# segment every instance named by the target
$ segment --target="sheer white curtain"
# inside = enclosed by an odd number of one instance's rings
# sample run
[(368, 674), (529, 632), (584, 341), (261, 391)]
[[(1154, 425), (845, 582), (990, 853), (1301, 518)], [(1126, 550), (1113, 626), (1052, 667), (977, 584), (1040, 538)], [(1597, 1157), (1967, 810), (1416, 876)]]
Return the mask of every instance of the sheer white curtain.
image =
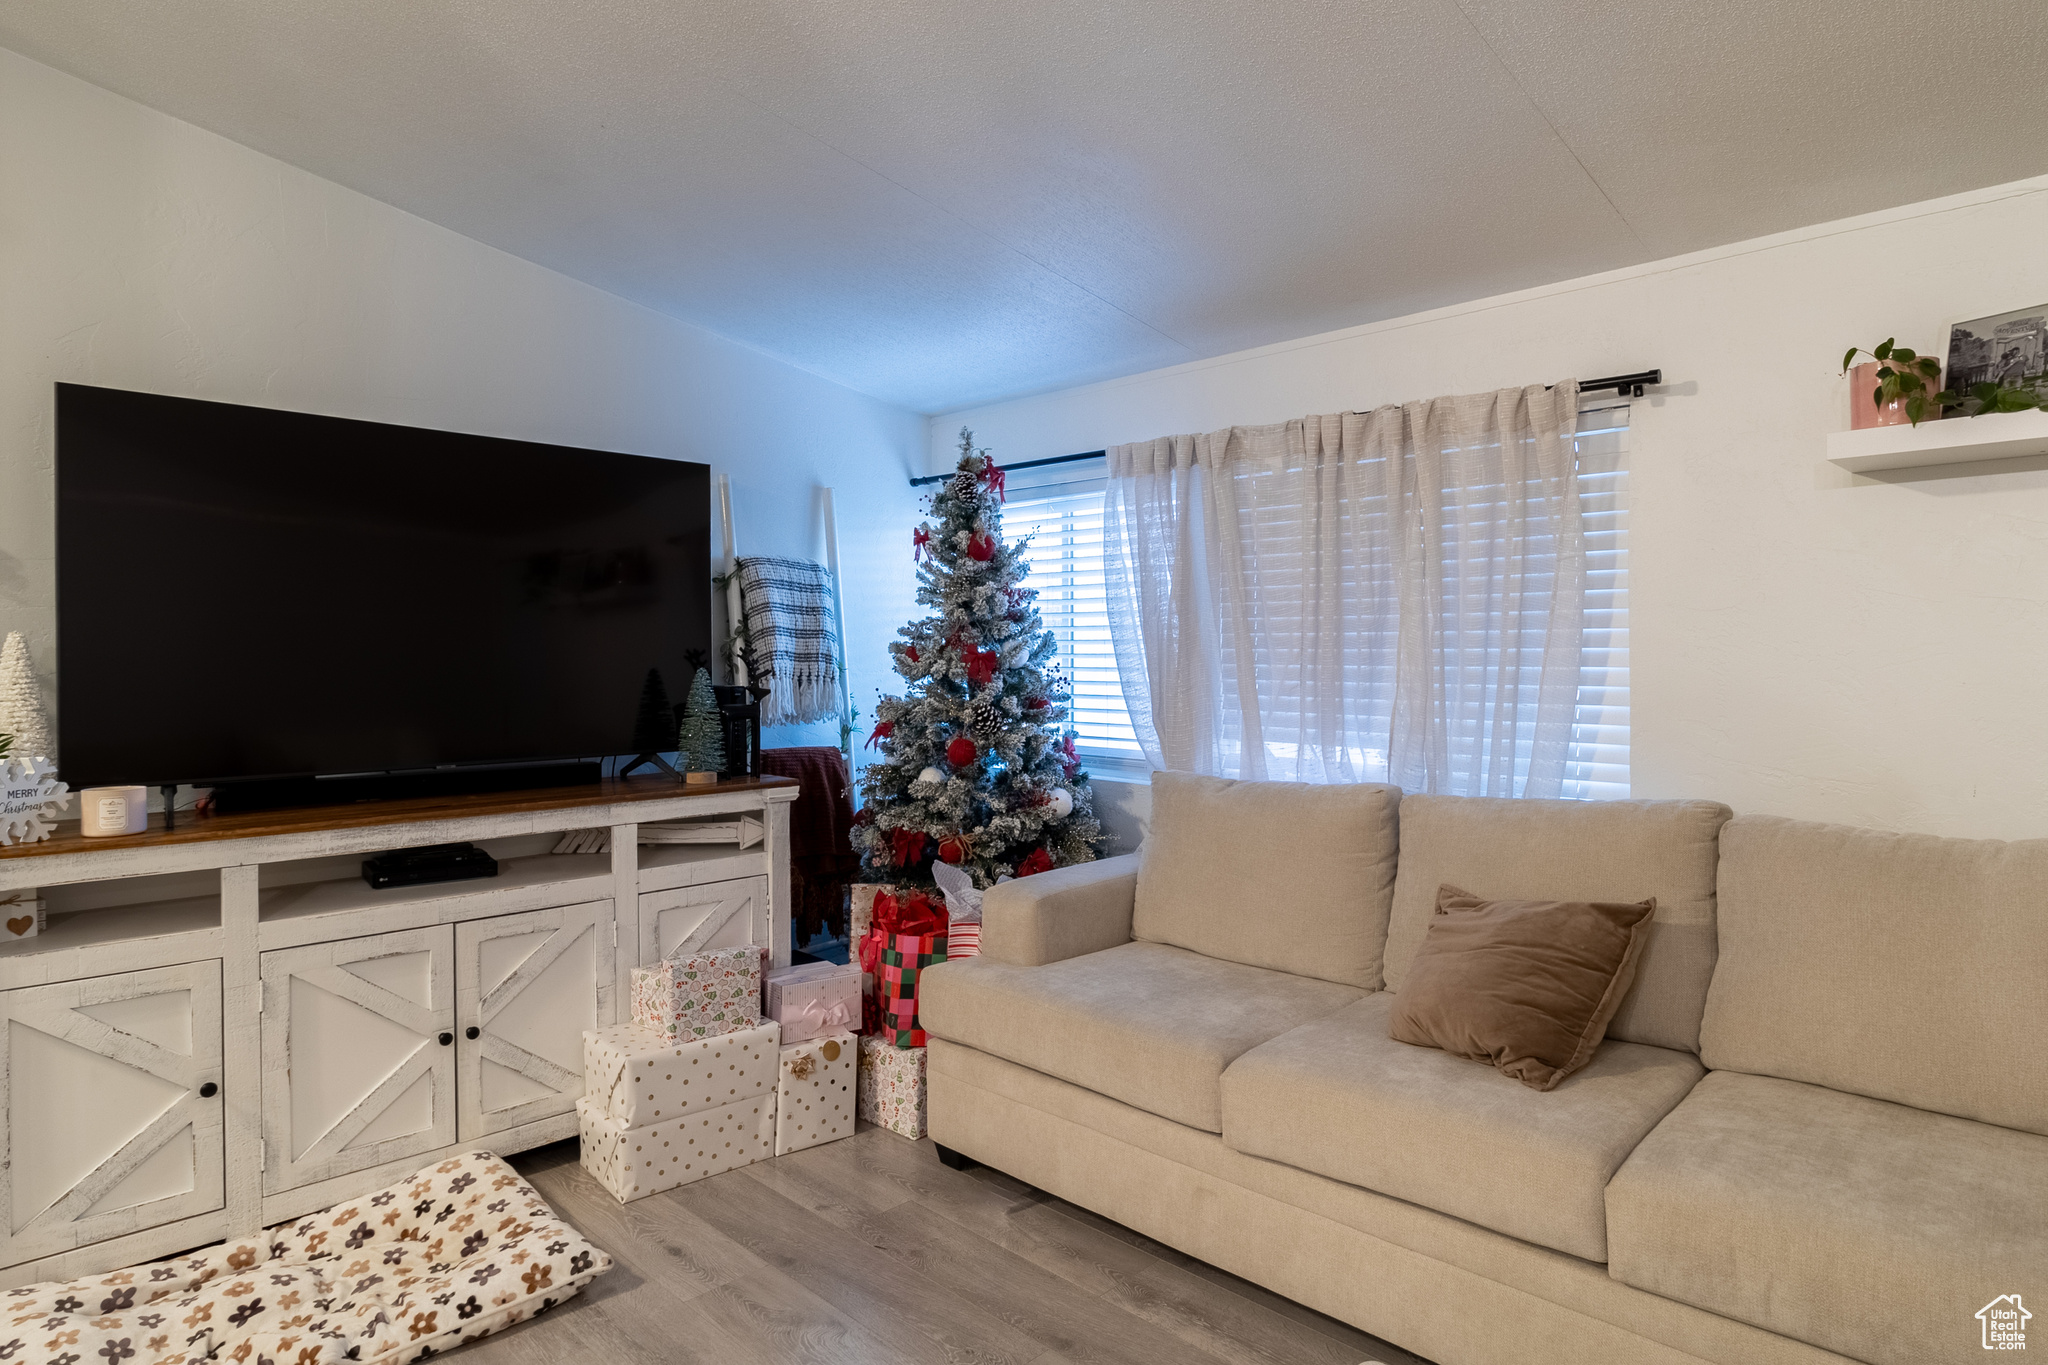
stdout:
[(1239, 777), (1315, 781), (1391, 780), (1412, 791), (1539, 796), (1559, 793), (1573, 718), (1586, 567), (1572, 460), (1577, 386), (1569, 382), (1122, 445), (1110, 450), (1104, 533), (1108, 607), (1124, 689), (1139, 738), (1154, 766)]

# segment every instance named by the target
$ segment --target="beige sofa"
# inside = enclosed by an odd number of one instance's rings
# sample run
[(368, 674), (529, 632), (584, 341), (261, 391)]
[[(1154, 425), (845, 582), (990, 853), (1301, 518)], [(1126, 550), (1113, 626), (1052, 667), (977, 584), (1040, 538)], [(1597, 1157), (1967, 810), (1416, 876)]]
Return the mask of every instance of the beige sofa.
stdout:
[[(1811, 1365), (1848, 1359), (1891, 1365), (1987, 1359), (1978, 1311), (2009, 1294), (2040, 1315), (2035, 1350), (2048, 1338), (2048, 844), (1932, 839), (1731, 813), (1712, 802), (1567, 802), (1408, 797), (1391, 788), (1242, 783), (1159, 774), (1146, 852), (1005, 884), (987, 895), (981, 957), (935, 967), (924, 979), (932, 1137), (941, 1144), (1445, 1365)], [(1494, 897), (1659, 901), (1635, 984), (1590, 1066), (1545, 1094), (1479, 1064), (1388, 1040), (1385, 1019), (1444, 882)]]

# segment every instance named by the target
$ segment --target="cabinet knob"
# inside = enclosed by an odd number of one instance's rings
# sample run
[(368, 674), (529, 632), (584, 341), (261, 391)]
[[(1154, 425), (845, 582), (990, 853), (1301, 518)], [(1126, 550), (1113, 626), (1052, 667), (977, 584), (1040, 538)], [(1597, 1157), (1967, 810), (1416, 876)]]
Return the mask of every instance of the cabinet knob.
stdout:
[(451, 1045), (453, 1041), (453, 1034), (450, 1032), (443, 1032), (439, 1034), (438, 1040), (441, 1045), (446, 1046)]
[(480, 1029), (476, 1026), (470, 1026), (465, 1031), (465, 1038), (472, 1041), (480, 1038)]
[(208, 1081), (199, 1088), (199, 1093), (202, 1098), (213, 1098), (220, 1089), (216, 1083)]

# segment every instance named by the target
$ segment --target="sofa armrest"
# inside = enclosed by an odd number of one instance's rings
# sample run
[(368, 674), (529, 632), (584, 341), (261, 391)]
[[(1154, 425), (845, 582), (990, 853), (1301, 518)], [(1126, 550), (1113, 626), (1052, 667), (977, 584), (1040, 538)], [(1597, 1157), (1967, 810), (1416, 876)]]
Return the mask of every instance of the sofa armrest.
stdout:
[(1140, 855), (1132, 854), (1044, 872), (1000, 884), (985, 891), (980, 952), (992, 960), (1023, 966), (1037, 966), (1098, 951), (1129, 941)]

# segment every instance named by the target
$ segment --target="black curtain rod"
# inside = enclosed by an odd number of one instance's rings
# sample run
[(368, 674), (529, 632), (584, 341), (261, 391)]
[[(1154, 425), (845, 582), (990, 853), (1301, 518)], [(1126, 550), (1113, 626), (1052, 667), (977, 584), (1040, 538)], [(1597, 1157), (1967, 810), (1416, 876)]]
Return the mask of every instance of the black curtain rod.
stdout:
[(1614, 389), (1618, 396), (1643, 397), (1645, 385), (1662, 384), (1661, 369), (1650, 369), (1629, 374), (1596, 378), (1579, 382), (1578, 389), (1583, 393)]
[[(1661, 369), (1651, 369), (1622, 375), (1601, 377), (1578, 382), (1578, 391), (1583, 394), (1612, 389), (1620, 396), (1643, 397), (1645, 385), (1662, 384)], [(1005, 472), (1055, 465), (1105, 457), (1106, 450), (1097, 450), (997, 466)], [(924, 486), (943, 482), (954, 476), (949, 473), (909, 479), (911, 486)]]
[[(1106, 449), (1020, 462), (997, 466), (1006, 473), (1013, 471), (1106, 457)], [(953, 477), (951, 473), (909, 479), (912, 486), (921, 486), (943, 482)]]

